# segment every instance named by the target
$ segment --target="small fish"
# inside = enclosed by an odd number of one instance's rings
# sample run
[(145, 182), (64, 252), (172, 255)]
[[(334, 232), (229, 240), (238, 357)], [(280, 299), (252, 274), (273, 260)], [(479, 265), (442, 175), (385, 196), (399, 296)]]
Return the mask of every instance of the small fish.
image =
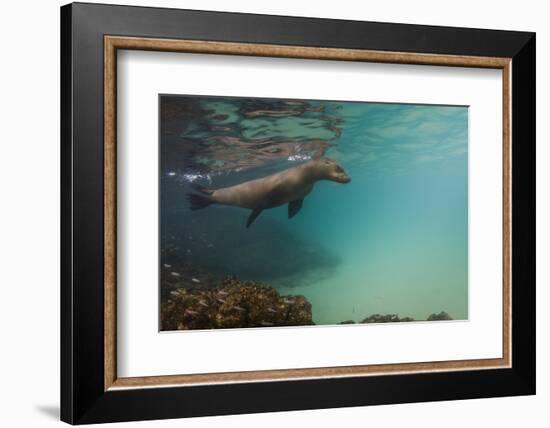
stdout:
[(198, 302), (201, 306), (205, 307), (209, 307), (208, 303), (207, 303), (203, 300), (199, 300), (199, 302)]
[(183, 312), (186, 314), (191, 315), (198, 315), (199, 313), (198, 311), (190, 310), (191, 309), (187, 309)]
[(263, 326), (267, 326), (265, 327), (272, 326), (273, 326), (273, 323), (272, 322), (262, 321), (259, 323)]
[(285, 298), (287, 299), (283, 299), (283, 302), (287, 304), (293, 304), (294, 302), (294, 300), (292, 299)]
[(173, 296), (178, 296), (179, 294), (179, 292), (177, 291), (172, 291), (169, 293)]
[(170, 268), (173, 266), (169, 264), (167, 264), (162, 265), (166, 268)]
[(225, 291), (221, 290), (217, 292), (219, 293), (218, 294), (222, 296), (227, 296), (229, 293)]
[(226, 302), (226, 300), (219, 298), (218, 297), (217, 301), (223, 304), (227, 303)]
[(181, 275), (177, 272), (171, 272), (171, 275), (176, 277), (180, 277)]
[(239, 306), (234, 306), (233, 309), (238, 310), (236, 311), (244, 312), (245, 310), (245, 309)]
[(191, 281), (195, 283), (201, 283), (199, 282), (201, 281), (196, 278), (192, 278)]
[(270, 307), (271, 308), (267, 308), (267, 311), (272, 313), (276, 313), (277, 311)]
[(207, 246), (208, 248), (212, 248), (215, 246), (212, 244), (208, 244)]

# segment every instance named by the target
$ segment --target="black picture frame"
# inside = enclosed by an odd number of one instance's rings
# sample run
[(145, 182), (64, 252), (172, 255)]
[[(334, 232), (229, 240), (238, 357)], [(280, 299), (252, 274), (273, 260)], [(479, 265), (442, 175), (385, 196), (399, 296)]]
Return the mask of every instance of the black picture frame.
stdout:
[[(325, 408), (535, 394), (535, 33), (259, 15), (76, 3), (61, 7), (61, 420), (76, 424)], [(103, 112), (104, 35), (110, 35), (359, 49), (437, 54), (503, 57), (512, 58), (512, 272), (512, 367), (507, 369), (457, 371), (342, 378), (316, 379), (104, 391), (104, 256)]]

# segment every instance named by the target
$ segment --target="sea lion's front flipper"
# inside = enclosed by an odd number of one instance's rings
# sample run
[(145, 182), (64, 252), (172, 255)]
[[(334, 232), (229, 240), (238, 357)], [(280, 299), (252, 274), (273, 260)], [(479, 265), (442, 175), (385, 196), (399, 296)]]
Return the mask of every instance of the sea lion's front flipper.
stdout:
[(250, 226), (260, 214), (263, 211), (264, 205), (262, 204), (253, 209), (247, 221), (246, 226), (248, 229)]
[(292, 218), (299, 212), (301, 208), (303, 203), (303, 199), (298, 199), (300, 200), (296, 200), (289, 202), (288, 207), (288, 219)]

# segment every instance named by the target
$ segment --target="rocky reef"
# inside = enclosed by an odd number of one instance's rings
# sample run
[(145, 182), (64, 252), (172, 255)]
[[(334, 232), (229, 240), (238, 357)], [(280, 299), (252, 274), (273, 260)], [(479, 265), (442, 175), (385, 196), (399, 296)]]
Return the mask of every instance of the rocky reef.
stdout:
[(161, 301), (161, 330), (174, 330), (209, 329), (313, 325), (311, 305), (304, 296), (281, 296), (276, 289), (268, 285), (264, 285), (251, 281), (242, 281), (234, 277), (229, 277), (222, 281), (221, 286), (212, 288), (178, 288), (170, 291), (168, 296)]
[(410, 317), (405, 317), (401, 318), (396, 314), (387, 314), (383, 315), (379, 314), (373, 314), (362, 320), (361, 323), (377, 323), (400, 322), (410, 322), (415, 320)]
[[(405, 317), (401, 318), (396, 314), (372, 314), (359, 322), (359, 324), (376, 323), (402, 322), (406, 322), (415, 321), (412, 317)], [(340, 324), (356, 324), (356, 322), (352, 320), (347, 320), (339, 323)]]
[[(380, 323), (403, 322), (409, 322), (416, 320), (410, 317), (405, 317), (401, 318), (398, 314), (372, 314), (359, 322), (359, 324)], [(356, 324), (356, 322), (352, 320), (347, 320), (339, 323), (340, 324)]]
[[(397, 314), (373, 314), (358, 322), (362, 324), (375, 323), (382, 323), (403, 322), (407, 322), (418, 321), (413, 318), (407, 316), (401, 317)], [(443, 312), (430, 314), (426, 320), (429, 321), (452, 320), (452, 318), (446, 311), (441, 311)], [(356, 324), (356, 322), (352, 320), (347, 320), (339, 323), (340, 324)]]
[(436, 321), (447, 320), (451, 320), (453, 319), (447, 312), (443, 311), (442, 312), (435, 314), (437, 313), (433, 313), (428, 316), (427, 321)]
[[(163, 249), (161, 257), (161, 327), (162, 331), (179, 330), (214, 329), (283, 326), (301, 326), (314, 325), (312, 317), (312, 305), (303, 295), (281, 295), (273, 286), (255, 281), (241, 279), (234, 275), (222, 279), (210, 270), (193, 263), (185, 257), (181, 258), (177, 257), (173, 248), (174, 244), (170, 243)], [(416, 320), (407, 316), (401, 317), (397, 314), (382, 314), (377, 313), (368, 316), (358, 323), (362, 324), (379, 323), (408, 322)], [(451, 316), (445, 311), (428, 315), (427, 321), (452, 320)], [(345, 320), (338, 324), (356, 324), (356, 320)]]

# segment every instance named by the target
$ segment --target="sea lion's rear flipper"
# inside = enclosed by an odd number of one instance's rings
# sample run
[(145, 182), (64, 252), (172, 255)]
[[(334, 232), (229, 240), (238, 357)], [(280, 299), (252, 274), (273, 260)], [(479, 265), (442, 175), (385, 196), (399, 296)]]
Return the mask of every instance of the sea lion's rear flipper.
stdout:
[(209, 196), (213, 194), (213, 190), (207, 188), (197, 183), (191, 183), (191, 188), (197, 192), (204, 195), (208, 195)]
[(258, 206), (252, 210), (252, 211), (247, 221), (246, 226), (248, 229), (250, 226), (260, 214), (263, 210), (264, 206), (263, 204), (259, 206)]
[(300, 200), (295, 200), (288, 203), (288, 219), (292, 218), (299, 212), (301, 208), (303, 203), (303, 199), (298, 199)]
[(189, 202), (189, 206), (192, 211), (198, 210), (206, 207), (214, 203), (209, 196), (198, 194), (192, 193), (187, 194), (187, 198)]

